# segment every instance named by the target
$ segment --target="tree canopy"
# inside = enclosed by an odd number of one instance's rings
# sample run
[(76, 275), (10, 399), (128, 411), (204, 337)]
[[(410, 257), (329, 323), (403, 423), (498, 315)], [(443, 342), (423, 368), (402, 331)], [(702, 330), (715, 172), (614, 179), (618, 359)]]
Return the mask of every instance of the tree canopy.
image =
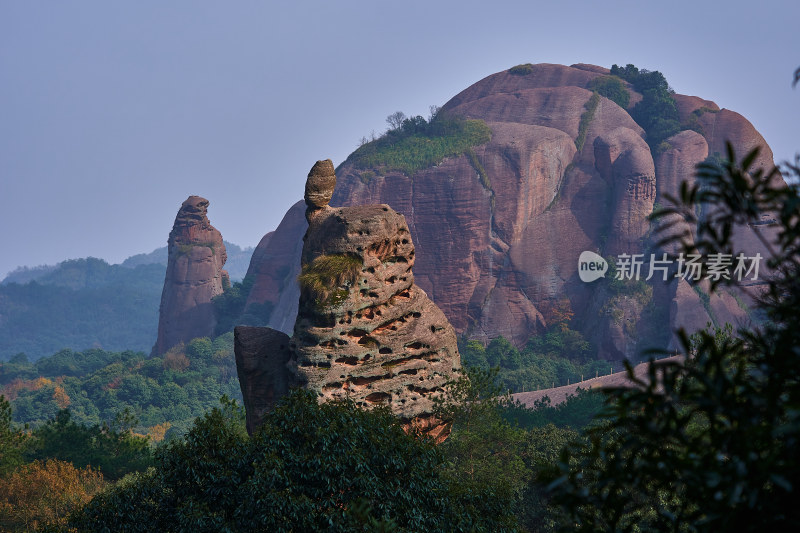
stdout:
[[(800, 311), (800, 196), (796, 185), (779, 186), (778, 171), (753, 168), (758, 151), (749, 152), (739, 163), (730, 145), (723, 163), (705, 162), (698, 166), (698, 184), (682, 187), (680, 199), (673, 199), (676, 205), (654, 214), (656, 218), (674, 215), (697, 225), (696, 239), (687, 234), (670, 237), (669, 241), (679, 240), (683, 252), (738, 254), (732, 236), (737, 226), (752, 228), (770, 251), (769, 264), (773, 273), (761, 292), (760, 306), (769, 319), (760, 327), (740, 328), (734, 336), (724, 331), (701, 331), (691, 340), (682, 333), (683, 348), (690, 357), (686, 363), (651, 364), (649, 382), (639, 382), (639, 388), (610, 390), (611, 404), (605, 424), (587, 430), (588, 441), (562, 456), (561, 473), (552, 481), (556, 500), (566, 512), (564, 531), (616, 531), (787, 531), (800, 529), (800, 510), (796, 503), (800, 477), (800, 329), (796, 326)], [(695, 207), (702, 202), (716, 207), (698, 220)], [(761, 232), (765, 216), (773, 221), (774, 232)], [(738, 284), (736, 280), (719, 279), (712, 287)], [(800, 177), (799, 166), (788, 166), (788, 172)]]
[(318, 403), (314, 393), (297, 389), (282, 401), (251, 439), (245, 434), (241, 412), (232, 406), (216, 408), (197, 421), (185, 439), (171, 442), (157, 453), (156, 468), (132, 477), (94, 498), (84, 509), (74, 515), (70, 523), (77, 529), (127, 531), (272, 531), (502, 531), (511, 511), (504, 508), (502, 500), (487, 492), (456, 493), (442, 473), (443, 457), (433, 442), (405, 432), (398, 421), (386, 410), (363, 411), (350, 403)]
[(661, 72), (640, 69), (631, 64), (621, 67), (615, 64), (611, 69), (610, 74), (630, 82), (636, 91), (642, 94), (642, 100), (637, 103), (631, 111), (631, 116), (646, 131), (648, 144), (654, 153), (663, 149), (662, 143), (668, 138), (681, 130), (680, 118), (678, 113), (677, 106), (672, 96), (674, 92)]

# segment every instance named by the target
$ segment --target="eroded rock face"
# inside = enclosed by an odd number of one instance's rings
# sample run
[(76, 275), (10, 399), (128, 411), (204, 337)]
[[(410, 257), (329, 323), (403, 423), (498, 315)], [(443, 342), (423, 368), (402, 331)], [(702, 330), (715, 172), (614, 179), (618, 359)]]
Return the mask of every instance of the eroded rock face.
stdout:
[(605, 134), (597, 136), (594, 141), (595, 167), (611, 187), (612, 199), (612, 214), (606, 252), (612, 255), (637, 253), (641, 248), (641, 240), (645, 235), (649, 227), (648, 215), (652, 212), (656, 194), (655, 170), (649, 148), (644, 140), (632, 130), (628, 128), (617, 128)]
[[(270, 328), (236, 328), (236, 355), (248, 417), (248, 429), (257, 424), (265, 406), (273, 400), (282, 383), (290, 383), (317, 391), (321, 401), (349, 399), (362, 406), (385, 405), (407, 425), (417, 427), (438, 438), (445, 438), (449, 430), (448, 424), (433, 417), (433, 400), (461, 367), (455, 331), (443, 313), (414, 282), (415, 249), (405, 217), (385, 205), (331, 208), (328, 204), (335, 180), (331, 183), (332, 163), (319, 161), (309, 175), (305, 197), (308, 229), (305, 235), (301, 263), (299, 310), (287, 353), (281, 348), (289, 338)], [(325, 180), (322, 184), (317, 179), (321, 173)], [(291, 377), (282, 378), (287, 368)]]
[(430, 419), (433, 409), (432, 400), (460, 367), (455, 331), (441, 311), (413, 281), (414, 247), (404, 217), (385, 205), (330, 209), (312, 218), (304, 250), (304, 271), (333, 257), (346, 255), (352, 263), (353, 275), (334, 287), (327, 297), (307, 288), (301, 276), (301, 301), (293, 339), (298, 381), (319, 392), (324, 400), (349, 398), (363, 406), (387, 404), (395, 414), (408, 423), (415, 419), (424, 426), (437, 426)]
[(234, 348), (238, 375), (246, 412), (246, 427), (250, 435), (262, 423), (265, 415), (272, 410), (278, 400), (286, 394), (292, 384), (288, 366), (291, 353), (289, 349), (290, 337), (284, 333), (270, 328), (259, 327), (237, 326), (234, 330)]
[(311, 170), (308, 176), (305, 188), (305, 201), (308, 207), (308, 213), (312, 213), (328, 205), (335, 189), (336, 179), (333, 165), (331, 159), (322, 161), (318, 161)]
[(268, 326), (291, 335), (297, 313), (299, 294), (297, 278), (300, 273), (300, 258), (303, 246), (303, 238), (308, 226), (305, 216), (306, 205), (301, 199), (289, 209), (275, 231), (270, 233), (270, 238), (263, 238), (255, 250), (247, 275), (256, 279), (249, 295), (247, 305), (268, 303), (273, 305), (274, 310), (270, 316)]
[(212, 336), (216, 325), (212, 298), (222, 293), (227, 274), (223, 269), (227, 256), (220, 232), (212, 226), (207, 216), (208, 200), (197, 196), (191, 196), (181, 205), (168, 240), (168, 263), (160, 307), (158, 337), (152, 351), (153, 355), (161, 355), (174, 346), (197, 337)]
[[(592, 115), (584, 117), (592, 95), (590, 82), (610, 71), (591, 65), (534, 64), (529, 74), (517, 75), (504, 71), (487, 77), (461, 92), (443, 106), (443, 112), (484, 120), (493, 133), (489, 143), (473, 147), (474, 159), (465, 155), (447, 158), (437, 165), (409, 176), (380, 168), (368, 169), (373, 177), (364, 180), (364, 171), (347, 161), (338, 169), (339, 180), (330, 203), (335, 206), (386, 204), (404, 215), (420, 256), (415, 263), (415, 282), (430, 295), (459, 333), (484, 341), (503, 335), (519, 346), (548, 325), (547, 308), (566, 297), (584, 334), (598, 345), (610, 345), (600, 356), (619, 357), (635, 352), (636, 335), (622, 331), (599, 312), (604, 305), (595, 285), (582, 283), (577, 276), (577, 257), (586, 249), (606, 255), (643, 253), (650, 228), (647, 217), (666, 192), (676, 195), (681, 181), (693, 178), (695, 165), (714, 153), (725, 154), (725, 139), (730, 140), (740, 157), (755, 146), (762, 146), (757, 165), (772, 166), (772, 154), (763, 139), (744, 117), (695, 96), (673, 95), (685, 130), (667, 140), (667, 148), (654, 157), (645, 141), (645, 132), (631, 117), (629, 111), (642, 97), (628, 85), (631, 99), (627, 110), (601, 97)], [(256, 280), (249, 302), (272, 302), (275, 307), (270, 324), (290, 333), (296, 298), (284, 298), (298, 290), (290, 279), (267, 272), (298, 272), (301, 257), (297, 244), (306, 220), (291, 225), (282, 223), (269, 245), (273, 261)], [(654, 290), (655, 305), (664, 311), (664, 331), (679, 325), (667, 312), (674, 298), (682, 298), (675, 283), (670, 290)], [(754, 254), (764, 248), (747, 227), (735, 236), (738, 245)], [(630, 306), (620, 311), (632, 325), (641, 321), (640, 313)], [(719, 316), (738, 316), (738, 309), (730, 308)], [(300, 213), (295, 205), (287, 216), (297, 220)], [(583, 119), (585, 137), (578, 143)], [(688, 329), (706, 326), (704, 320)], [(277, 251), (280, 238), (287, 244)], [(729, 300), (713, 309), (732, 305)]]

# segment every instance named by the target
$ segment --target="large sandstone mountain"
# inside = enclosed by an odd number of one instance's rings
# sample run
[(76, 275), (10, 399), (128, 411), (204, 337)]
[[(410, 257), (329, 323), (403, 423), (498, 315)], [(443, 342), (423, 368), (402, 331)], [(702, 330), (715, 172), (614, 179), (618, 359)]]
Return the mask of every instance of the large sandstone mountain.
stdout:
[(221, 294), (225, 285), (229, 284), (227, 272), (223, 268), (227, 258), (225, 246), (220, 232), (212, 226), (207, 216), (208, 200), (198, 196), (191, 196), (181, 205), (168, 240), (168, 262), (160, 308), (160, 314), (157, 340), (151, 353), (161, 355), (174, 346), (197, 337), (213, 336), (216, 323), (212, 298)]
[[(541, 64), (492, 74), (461, 92), (443, 106), (442, 113), (485, 121), (491, 131), (491, 141), (409, 174), (379, 166), (365, 170), (351, 157), (336, 170), (339, 178), (331, 205), (387, 204), (404, 215), (418, 250), (415, 279), (440, 307), (459, 334), (486, 341), (502, 334), (519, 346), (550, 323), (553, 309), (563, 308), (565, 300), (576, 317), (573, 322), (598, 348), (600, 357), (616, 359), (633, 357), (647, 342), (675, 345), (668, 332), (681, 325), (693, 330), (709, 324), (738, 323), (747, 319), (746, 296), (723, 293), (711, 295), (682, 281), (659, 282), (616, 293), (605, 282), (583, 283), (577, 275), (578, 257), (584, 249), (606, 256), (649, 252), (651, 226), (647, 218), (666, 193), (677, 195), (680, 181), (692, 179), (695, 165), (715, 153), (725, 154), (725, 142), (729, 140), (740, 156), (756, 146), (762, 147), (757, 164), (772, 167), (772, 153), (762, 137), (743, 116), (698, 97), (673, 94), (684, 128), (651, 153), (644, 131), (629, 113), (642, 96), (625, 82), (631, 100), (626, 109), (604, 97), (593, 96), (593, 80), (610, 72), (598, 66)], [(270, 326), (289, 333), (296, 315), (302, 237), (306, 230), (302, 201), (292, 207), (276, 230), (265, 237), (255, 252), (248, 273), (256, 278), (247, 304), (270, 302), (274, 307)], [(760, 245), (745, 227), (738, 238), (756, 253)]]
[(293, 385), (315, 390), (321, 401), (349, 399), (362, 406), (385, 405), (407, 425), (412, 425), (438, 438), (446, 438), (450, 426), (434, 416), (434, 399), (461, 367), (455, 332), (442, 312), (414, 282), (415, 249), (405, 218), (386, 205), (370, 205), (333, 208), (328, 205), (336, 182), (333, 165), (330, 160), (316, 162), (308, 178), (305, 197), (308, 228), (303, 239), (300, 307), (292, 337), (270, 328), (240, 326), (235, 328), (235, 349), (238, 373), (246, 409), (248, 430), (252, 432), (275, 403)]

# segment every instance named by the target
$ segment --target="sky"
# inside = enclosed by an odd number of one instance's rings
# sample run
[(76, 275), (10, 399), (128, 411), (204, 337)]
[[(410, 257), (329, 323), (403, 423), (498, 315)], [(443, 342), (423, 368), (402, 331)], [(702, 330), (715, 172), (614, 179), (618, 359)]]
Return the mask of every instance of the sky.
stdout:
[(191, 194), (209, 199), (209, 218), (228, 242), (254, 247), (265, 233), (275, 228), (290, 205), (302, 198), (306, 174), (317, 159), (331, 158), (337, 166), (356, 148), (361, 137), (386, 130), (385, 116), (399, 110), (409, 115), (423, 115), (482, 78), (520, 63), (627, 64), (662, 72), (676, 92), (710, 99), (747, 117), (772, 147), (777, 163), (792, 159), (800, 149), (800, 87), (792, 89), (793, 72), (800, 64), (800, 39), (796, 32), (800, 2), (785, 0), (738, 1), (675, 0), (667, 2), (596, 0), (474, 2), (469, 0), (293, 2), (261, 1), (90, 1), (39, 2), (2, 0), (0, 10), (0, 278), (18, 266), (33, 266), (92, 255), (113, 263), (164, 246), (179, 206)]

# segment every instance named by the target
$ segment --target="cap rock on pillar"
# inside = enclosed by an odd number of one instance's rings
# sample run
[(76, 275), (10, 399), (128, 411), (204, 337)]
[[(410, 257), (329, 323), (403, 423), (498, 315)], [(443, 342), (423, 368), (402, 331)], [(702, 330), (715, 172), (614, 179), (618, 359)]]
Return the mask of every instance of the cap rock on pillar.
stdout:
[(307, 218), (316, 211), (327, 207), (330, 201), (334, 191), (336, 183), (336, 178), (333, 164), (330, 159), (317, 161), (309, 173), (306, 184), (304, 197), (307, 207), (306, 214)]

